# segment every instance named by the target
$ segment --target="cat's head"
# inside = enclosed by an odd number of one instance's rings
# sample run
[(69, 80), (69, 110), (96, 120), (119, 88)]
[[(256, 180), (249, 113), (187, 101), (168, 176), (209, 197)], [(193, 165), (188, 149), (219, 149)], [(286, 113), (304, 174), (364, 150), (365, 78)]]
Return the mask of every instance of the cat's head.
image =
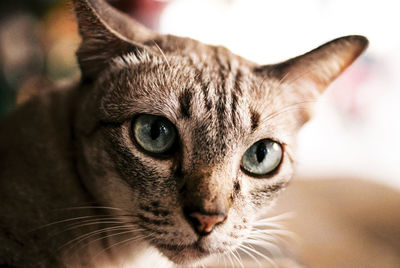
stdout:
[(309, 118), (311, 107), (329, 83), (357, 58), (367, 45), (367, 40), (360, 36), (349, 36), (334, 40), (304, 55), (273, 65), (259, 65), (235, 55), (225, 48), (206, 45), (191, 39), (154, 33), (108, 6), (103, 1), (74, 0), (82, 43), (77, 53), (82, 73), (82, 80), (77, 115), (76, 131), (81, 159), (79, 168), (84, 184), (100, 205), (119, 209), (132, 216), (122, 218), (125, 225), (133, 227), (147, 241), (175, 263), (189, 263), (211, 254), (225, 252), (235, 248), (247, 238), (255, 220), (262, 215), (293, 175), (293, 154), (296, 132)]

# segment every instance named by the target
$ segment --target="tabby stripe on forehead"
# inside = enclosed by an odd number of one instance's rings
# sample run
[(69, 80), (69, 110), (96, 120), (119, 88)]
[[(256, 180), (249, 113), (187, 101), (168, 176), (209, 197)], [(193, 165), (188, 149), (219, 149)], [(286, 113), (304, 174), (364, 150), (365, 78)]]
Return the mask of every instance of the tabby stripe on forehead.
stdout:
[(234, 87), (234, 91), (240, 96), (242, 96), (242, 92), (243, 94), (241, 87), (241, 83), (240, 85), (242, 78), (242, 73), (240, 69), (238, 69), (235, 76)]
[(218, 51), (218, 46), (215, 50), (216, 55), (215, 56), (216, 61), (219, 66), (220, 84), (217, 91), (219, 95), (219, 98), (216, 107), (218, 123), (219, 123), (220, 133), (223, 137), (225, 134), (226, 128), (225, 124), (226, 118), (225, 114), (226, 110), (226, 91), (227, 77), (229, 76), (230, 70), (230, 64), (226, 63), (227, 64), (224, 64), (219, 56)]
[(211, 110), (212, 108), (212, 102), (209, 97), (208, 91), (209, 91), (210, 84), (208, 81), (208, 83), (204, 85), (203, 84), (201, 88), (203, 93), (204, 101), (205, 105), (208, 110)]
[(220, 130), (220, 134), (223, 136), (225, 136), (226, 132), (226, 124), (225, 126), (226, 118), (226, 113), (225, 115), (226, 107), (226, 97), (225, 92), (220, 92), (220, 96), (217, 103), (216, 108), (217, 116)]
[(234, 91), (231, 91), (231, 110), (232, 120), (233, 126), (237, 127), (236, 116), (236, 111), (238, 103), (238, 98)]
[(260, 114), (252, 109), (250, 109), (251, 117), (251, 130), (253, 131), (258, 127), (260, 118)]
[(212, 102), (209, 97), (209, 92), (210, 82), (205, 81), (203, 76), (203, 72), (201, 69), (197, 68), (196, 69), (196, 73), (195, 78), (196, 82), (201, 88), (203, 95), (204, 103), (207, 110), (211, 110), (212, 108)]
[(192, 95), (193, 95), (189, 88), (185, 88), (181, 94), (178, 99), (179, 100), (180, 110), (181, 115), (186, 118), (190, 118), (191, 114), (191, 109)]

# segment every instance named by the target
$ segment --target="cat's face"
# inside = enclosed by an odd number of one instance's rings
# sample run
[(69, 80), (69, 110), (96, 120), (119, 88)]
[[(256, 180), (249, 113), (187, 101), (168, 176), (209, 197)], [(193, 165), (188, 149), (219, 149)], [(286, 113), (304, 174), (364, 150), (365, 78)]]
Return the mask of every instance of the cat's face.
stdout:
[[(84, 107), (91, 107), (89, 103), (98, 108), (98, 118), (91, 118), (97, 126), (82, 142), (87, 165), (85, 177), (103, 204), (123, 209), (134, 216), (133, 220), (161, 251), (178, 262), (213, 252), (221, 252), (237, 246), (247, 235), (255, 218), (267, 208), (292, 175), (292, 156), (293, 136), (303, 116), (301, 110), (293, 108), (287, 95), (272, 91), (279, 81), (266, 79), (255, 73), (252, 65), (241, 65), (235, 56), (218, 55), (227, 65), (222, 67), (216, 63), (215, 55), (211, 55), (207, 63), (201, 62), (196, 64), (178, 56), (168, 57), (168, 63), (162, 57), (138, 58), (128, 55), (116, 59), (113, 67), (89, 89), (99, 95), (94, 101), (89, 92)], [(196, 210), (206, 214), (224, 214), (227, 220), (217, 225), (209, 235), (199, 237), (188, 215)], [(167, 141), (158, 146), (146, 140), (154, 130), (156, 136), (163, 135), (154, 120), (160, 120), (174, 136), (164, 135)], [(257, 151), (251, 151), (244, 157), (246, 151), (259, 141), (272, 148), (262, 161), (253, 163), (252, 156), (257, 157)], [(147, 123), (152, 128), (149, 134), (139, 128)], [(249, 172), (258, 167), (258, 174)], [(167, 152), (152, 152), (159, 148)]]
[(110, 9), (104, 12), (100, 1), (75, 1), (83, 42), (78, 54), (84, 78), (80, 102), (78, 106), (76, 131), (81, 159), (79, 167), (84, 183), (101, 205), (119, 209), (128, 216), (121, 217), (121, 223), (138, 230), (135, 235), (140, 236), (174, 262), (189, 263), (211, 254), (227, 252), (234, 249), (248, 237), (254, 223), (272, 203), (278, 192), (290, 181), (293, 171), (294, 136), (301, 125), (308, 119), (310, 106), (319, 92), (361, 53), (367, 42), (362, 37), (349, 37), (329, 44), (302, 57), (278, 65), (260, 66), (233, 54), (224, 48), (204, 45), (194, 40), (154, 34), (131, 22), (138, 29), (128, 32), (111, 28), (121, 16)]

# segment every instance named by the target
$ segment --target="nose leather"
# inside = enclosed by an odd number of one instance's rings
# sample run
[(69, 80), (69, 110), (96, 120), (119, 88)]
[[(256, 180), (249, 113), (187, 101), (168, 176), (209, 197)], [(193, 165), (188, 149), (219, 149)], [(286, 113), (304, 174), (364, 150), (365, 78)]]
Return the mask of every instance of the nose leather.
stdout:
[(188, 215), (197, 233), (201, 235), (206, 235), (210, 233), (211, 233), (215, 226), (225, 221), (226, 217), (226, 215), (221, 213), (222, 214), (205, 214), (198, 212), (193, 212)]

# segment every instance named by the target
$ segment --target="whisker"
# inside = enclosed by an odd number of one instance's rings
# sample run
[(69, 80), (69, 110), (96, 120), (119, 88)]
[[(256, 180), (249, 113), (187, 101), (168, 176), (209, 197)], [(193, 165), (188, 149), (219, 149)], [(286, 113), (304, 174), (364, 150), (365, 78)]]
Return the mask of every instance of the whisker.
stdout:
[(287, 230), (271, 229), (257, 229), (259, 230), (253, 231), (259, 234), (274, 235), (280, 236), (288, 238), (294, 237), (292, 236), (296, 235), (292, 232)]
[(249, 234), (247, 238), (257, 239), (273, 243), (274, 242), (276, 242), (278, 238), (274, 236), (265, 234)]
[(277, 267), (276, 263), (269, 257), (252, 248), (245, 245), (242, 245), (242, 247), (248, 250), (253, 253), (258, 255), (264, 259), (275, 267)]
[[(271, 241), (275, 241), (282, 238), (286, 238), (290, 236), (288, 235), (280, 235), (279, 233), (275, 233), (280, 231), (273, 229), (253, 229), (248, 233), (248, 237), (256, 237), (261, 238), (268, 239)], [(275, 231), (277, 232), (274, 232)]]
[(235, 266), (231, 256), (231, 250), (229, 250), (227, 255), (226, 255), (231, 265), (231, 267), (233, 267), (234, 268)]
[[(281, 109), (270, 114), (267, 117), (263, 118), (262, 122), (264, 123), (282, 114), (282, 113), (297, 110), (304, 109), (308, 108), (305, 105), (316, 102), (316, 100), (307, 100), (309, 101), (296, 102), (298, 103), (291, 104), (286, 106)], [(304, 107), (301, 106), (304, 105)]]
[(162, 55), (164, 59), (170, 70), (171, 70), (171, 66), (164, 52), (163, 51), (155, 41), (153, 39), (153, 41), (155, 45)]
[(287, 73), (278, 81), (277, 85), (272, 88), (269, 89), (267, 93), (266, 99), (274, 99), (273, 98), (273, 97), (271, 98), (271, 94), (277, 91), (275, 90), (277, 89), (285, 82), (287, 81), (285, 80), (289, 77), (289, 73)]
[(98, 216), (102, 217), (106, 217), (113, 218), (113, 216), (111, 215), (91, 215), (87, 216), (83, 216), (71, 218), (61, 220), (49, 223), (38, 227), (31, 230), (31, 231), (35, 231), (48, 227), (58, 224), (59, 224), (72, 221), (76, 221), (84, 219), (95, 218)]
[(224, 265), (224, 268), (226, 268), (227, 262), (226, 264), (226, 259), (224, 254), (218, 254), (219, 258), (218, 259), (221, 257), (223, 261)]
[(105, 223), (109, 224), (116, 223), (120, 223), (124, 222), (120, 220), (115, 217), (109, 217), (105, 218), (99, 217), (101, 218), (97, 218), (81, 221), (78, 223), (72, 223), (67, 225), (66, 228), (68, 228), (72, 227), (72, 229), (80, 226), (87, 223), (87, 224), (94, 223)]
[[(317, 67), (310, 68), (301, 73), (290, 80), (287, 79), (290, 78), (290, 73), (286, 73), (282, 78), (280, 78), (276, 85), (271, 88), (269, 88), (267, 94), (266, 99), (274, 99), (274, 96), (269, 96), (273, 93), (276, 92), (280, 93), (280, 91), (275, 90), (280, 87), (285, 83), (289, 84), (290, 85), (314, 70), (319, 66), (315, 66)], [(286, 110), (284, 106), (283, 108), (268, 116), (262, 121), (265, 122), (279, 115), (284, 112), (290, 111), (292, 110)], [(261, 89), (261, 85), (270, 77), (266, 76), (262, 81), (259, 86)], [(316, 102), (316, 99), (311, 99), (313, 100), (308, 102)], [(294, 89), (294, 87), (293, 87), (289, 89)], [(305, 110), (305, 107), (301, 108)], [(297, 105), (299, 104), (295, 104), (293, 105)]]
[(257, 263), (259, 267), (263, 267), (262, 266), (258, 259), (246, 249), (241, 246), (243, 245), (240, 245), (239, 248), (239, 250), (243, 251), (246, 254), (252, 258), (250, 259), (252, 259)]
[[(131, 233), (139, 232), (140, 231), (144, 231), (141, 229), (134, 229), (126, 228), (129, 230), (127, 231), (122, 231), (124, 229), (116, 229), (115, 231), (119, 231), (120, 230), (123, 232), (121, 232), (113, 233), (108, 235), (97, 238), (93, 240), (89, 241), (90, 242), (86, 244), (88, 245), (91, 244), (97, 241), (109, 238), (120, 235)], [(111, 230), (107, 230), (108, 233)]]
[(276, 229), (280, 229), (282, 227), (282, 223), (274, 222), (276, 223), (272, 222), (263, 222), (259, 223), (254, 223), (253, 225), (253, 229), (257, 229), (260, 227), (268, 227)]
[[(289, 242), (288, 241), (294, 242), (296, 243), (301, 240), (299, 236), (295, 233), (287, 231), (290, 233), (284, 235), (278, 234), (270, 235), (266, 238), (273, 239), (270, 241), (282, 243), (284, 244)], [(253, 237), (264, 240), (264, 241), (268, 241), (269, 240), (265, 238), (265, 235), (269, 235), (266, 233), (261, 233), (259, 234), (253, 234)]]
[(279, 246), (277, 245), (279, 244), (286, 241), (273, 237), (257, 236), (251, 236), (253, 237), (248, 237), (246, 240), (246, 244), (251, 245), (255, 245), (260, 246), (270, 251), (281, 252), (281, 250)]
[(125, 211), (119, 208), (112, 207), (106, 206), (80, 206), (76, 207), (73, 207), (57, 209), (58, 210), (69, 210), (92, 209), (105, 209), (125, 212)]
[(145, 238), (150, 237), (150, 235), (142, 235), (144, 236), (140, 236), (126, 239), (122, 241), (120, 241), (111, 245), (112, 246), (107, 247), (99, 252), (91, 258), (92, 260), (96, 258), (100, 255), (111, 249), (111, 248), (131, 242), (132, 242)]
[(274, 221), (287, 220), (293, 218), (295, 214), (294, 212), (284, 212), (286, 213), (277, 214), (279, 215), (265, 217), (257, 220), (256, 223), (259, 222), (260, 222), (269, 221), (267, 222)]
[[(52, 235), (52, 236), (56, 236), (61, 234), (67, 231), (68, 231), (80, 228), (82, 227), (91, 226), (103, 224), (115, 224), (113, 225), (121, 224), (121, 222), (119, 221), (104, 221), (98, 220), (100, 221), (94, 221), (89, 223), (77, 224), (74, 225), (70, 227), (64, 229), (60, 231), (53, 234)], [(112, 227), (111, 225), (110, 227)]]
[(233, 251), (236, 256), (236, 253), (238, 257), (241, 264), (241, 266), (243, 266), (243, 262), (241, 257), (239, 253), (238, 254), (237, 249), (234, 249)]
[(230, 251), (232, 255), (237, 262), (240, 266), (242, 268), (244, 268), (243, 264), (240, 262), (240, 260), (236, 255), (233, 250), (230, 249)]
[(275, 244), (271, 242), (263, 240), (255, 239), (248, 239), (246, 242), (247, 245), (255, 245), (260, 246), (269, 251), (281, 252), (280, 248)]
[(85, 234), (79, 236), (69, 241), (57, 249), (60, 250), (76, 242), (76, 244), (80, 243), (80, 242), (93, 236), (105, 232), (116, 230), (121, 230), (129, 228), (126, 226), (114, 226), (110, 227), (107, 227), (95, 230)]

